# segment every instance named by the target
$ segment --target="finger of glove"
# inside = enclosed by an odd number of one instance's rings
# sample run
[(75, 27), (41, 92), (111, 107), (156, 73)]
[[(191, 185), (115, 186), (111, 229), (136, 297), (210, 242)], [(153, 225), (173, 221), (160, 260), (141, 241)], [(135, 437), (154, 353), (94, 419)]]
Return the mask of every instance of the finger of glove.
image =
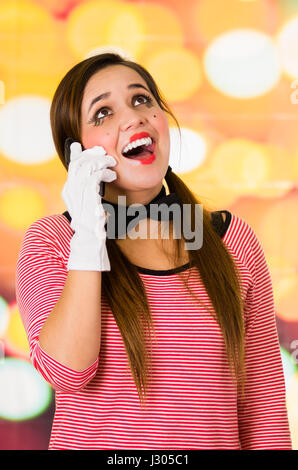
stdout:
[(73, 186), (77, 188), (86, 185), (90, 185), (90, 178), (94, 175), (96, 175), (96, 179), (100, 182), (101, 181), (105, 181), (110, 182), (117, 178), (116, 172), (102, 166), (101, 162), (97, 160), (92, 160), (83, 164), (77, 172), (77, 174), (72, 174), (69, 178)]
[(108, 169), (100, 169), (96, 168), (92, 169), (92, 165), (85, 165), (85, 167), (81, 169), (80, 178), (73, 179), (69, 177), (63, 188), (61, 195), (71, 216), (76, 218), (75, 213), (80, 212), (80, 206), (84, 198), (87, 197), (88, 203), (92, 206), (101, 203), (100, 188), (100, 184), (102, 181), (107, 182), (112, 182), (118, 177), (115, 171)]
[(113, 181), (117, 179), (117, 175), (115, 171), (108, 169), (104, 169), (102, 170), (98, 170), (91, 175), (88, 179), (87, 183), (88, 187), (87, 191), (88, 191), (91, 195), (95, 189), (96, 196), (96, 200), (101, 203), (102, 198), (100, 194), (100, 186), (101, 182), (105, 182), (108, 183)]
[(70, 162), (73, 162), (77, 160), (82, 156), (88, 154), (96, 153), (98, 155), (104, 155), (106, 154), (106, 150), (101, 146), (95, 146), (92, 148), (82, 151), (82, 147), (80, 143), (78, 142), (73, 142), (70, 146)]
[(94, 147), (84, 150), (84, 155), (95, 154), (93, 155), (99, 156), (103, 156), (107, 153), (103, 146), (94, 146)]
[(110, 182), (115, 181), (113, 180), (117, 179), (117, 175), (116, 172), (107, 168), (107, 169), (100, 170), (102, 171), (101, 177), (101, 181), (108, 182), (106, 183)]
[[(102, 199), (99, 193), (99, 189), (100, 181), (102, 181), (102, 175), (98, 174), (102, 172), (101, 170), (95, 173), (88, 179), (88, 183), (85, 187), (80, 198), (81, 202), (81, 209), (79, 218), (82, 223), (82, 219), (87, 220), (94, 226), (94, 216), (95, 216), (105, 222), (105, 216), (103, 207), (102, 203)], [(107, 171), (106, 169), (102, 171)]]
[(80, 158), (80, 157), (82, 153), (82, 147), (80, 143), (78, 142), (73, 142), (70, 146), (70, 163), (72, 163)]
[(116, 165), (117, 161), (110, 155), (103, 155), (94, 151), (95, 152), (82, 153), (82, 158), (75, 161), (69, 166), (69, 173), (72, 175), (77, 175), (84, 168), (89, 165), (92, 170), (97, 169), (101, 169)]

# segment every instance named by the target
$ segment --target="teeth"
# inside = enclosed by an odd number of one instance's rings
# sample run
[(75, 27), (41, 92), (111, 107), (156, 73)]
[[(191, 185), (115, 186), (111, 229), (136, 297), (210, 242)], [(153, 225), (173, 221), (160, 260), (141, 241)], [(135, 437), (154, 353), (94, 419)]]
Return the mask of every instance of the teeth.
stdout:
[(139, 139), (133, 142), (128, 144), (123, 150), (122, 153), (125, 153), (132, 149), (142, 145), (146, 145), (147, 146), (152, 144), (152, 139), (149, 137), (145, 138)]

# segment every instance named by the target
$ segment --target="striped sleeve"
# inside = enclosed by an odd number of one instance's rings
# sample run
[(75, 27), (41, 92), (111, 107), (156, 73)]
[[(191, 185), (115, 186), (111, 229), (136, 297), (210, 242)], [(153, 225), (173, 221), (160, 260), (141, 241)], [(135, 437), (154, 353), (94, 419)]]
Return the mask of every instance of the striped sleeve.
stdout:
[(248, 224), (244, 223), (247, 233), (247, 241), (248, 245), (246, 263), (252, 275), (253, 281), (248, 298), (246, 314), (247, 318), (246, 327), (246, 367), (247, 379), (244, 400), (238, 400), (239, 437), (242, 449), (249, 450), (269, 449), (291, 450), (292, 448), (286, 405), (286, 392), (274, 307), (273, 289), (270, 275), (263, 250), (253, 230)]
[(39, 344), (39, 334), (45, 321), (57, 302), (62, 292), (67, 276), (67, 272), (58, 244), (55, 239), (58, 235), (57, 227), (45, 218), (33, 223), (27, 230), (24, 237), (16, 266), (16, 298), (19, 310), (28, 337), (31, 361), (38, 372), (57, 390), (71, 393), (79, 391), (95, 376), (98, 364), (98, 359), (86, 369), (82, 371), (76, 371), (62, 364), (46, 353)]

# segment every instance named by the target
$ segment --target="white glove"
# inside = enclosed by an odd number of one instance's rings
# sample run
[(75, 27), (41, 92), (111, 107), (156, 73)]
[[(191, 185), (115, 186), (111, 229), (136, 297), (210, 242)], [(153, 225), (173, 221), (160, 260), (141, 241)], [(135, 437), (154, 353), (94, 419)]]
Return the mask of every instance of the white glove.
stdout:
[(101, 182), (111, 182), (117, 178), (116, 172), (106, 168), (117, 164), (115, 158), (107, 154), (103, 147), (98, 146), (82, 151), (81, 143), (75, 142), (70, 145), (70, 163), (68, 169), (68, 177), (62, 191), (62, 196), (71, 217), (71, 227), (75, 232), (71, 240), (70, 245), (71, 249), (67, 267), (67, 270), (82, 270), (109, 271), (111, 269), (106, 247), (106, 231), (105, 229), (106, 217), (99, 192)]

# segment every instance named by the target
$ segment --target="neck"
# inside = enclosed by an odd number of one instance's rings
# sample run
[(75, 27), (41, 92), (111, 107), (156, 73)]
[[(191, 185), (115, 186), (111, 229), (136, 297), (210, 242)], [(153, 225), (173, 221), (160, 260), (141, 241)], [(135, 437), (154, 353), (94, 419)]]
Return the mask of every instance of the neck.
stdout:
[(157, 187), (146, 190), (136, 191), (127, 191), (124, 193), (117, 189), (119, 188), (113, 188), (113, 192), (106, 185), (106, 192), (102, 201), (117, 205), (119, 204), (118, 200), (118, 196), (126, 196), (125, 205), (128, 206), (134, 204), (139, 204), (146, 205), (150, 203), (160, 194), (164, 187), (161, 183)]

